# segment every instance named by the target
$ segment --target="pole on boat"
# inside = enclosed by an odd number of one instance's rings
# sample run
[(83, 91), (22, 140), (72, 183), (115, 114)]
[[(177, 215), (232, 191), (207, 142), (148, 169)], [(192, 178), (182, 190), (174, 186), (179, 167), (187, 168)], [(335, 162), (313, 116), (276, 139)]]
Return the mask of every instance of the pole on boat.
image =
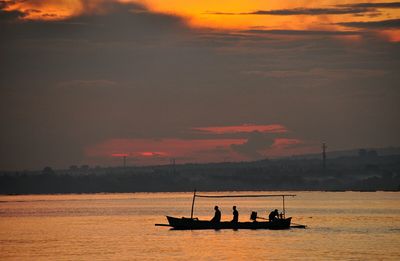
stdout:
[(193, 200), (192, 200), (191, 215), (191, 219), (193, 219), (194, 204), (195, 202), (196, 193), (196, 189), (194, 189)]
[(285, 196), (284, 195), (282, 196), (283, 202), (283, 217), (286, 218), (285, 213)]

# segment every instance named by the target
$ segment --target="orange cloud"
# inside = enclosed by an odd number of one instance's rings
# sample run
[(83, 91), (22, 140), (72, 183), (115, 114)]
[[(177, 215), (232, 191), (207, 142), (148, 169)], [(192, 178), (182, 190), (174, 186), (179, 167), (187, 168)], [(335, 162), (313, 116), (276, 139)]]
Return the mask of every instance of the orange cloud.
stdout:
[(140, 152), (139, 155), (146, 157), (163, 157), (168, 156), (168, 153), (164, 152)]
[(392, 42), (400, 42), (400, 29), (394, 29), (390, 30), (383, 30), (381, 33), (381, 35), (389, 41)]
[(283, 125), (277, 124), (264, 125), (244, 124), (246, 125), (226, 126), (204, 127), (191, 128), (194, 130), (208, 133), (217, 134), (241, 133), (248, 133), (256, 131), (258, 132), (267, 133), (283, 133), (287, 132), (287, 130)]
[[(171, 138), (169, 139), (110, 139), (95, 145), (90, 146), (85, 149), (86, 160), (91, 164), (102, 164), (111, 165), (120, 163), (112, 160), (113, 157), (127, 157), (136, 164), (142, 165), (165, 164), (170, 164), (170, 159), (175, 158), (180, 163), (198, 163), (251, 160), (255, 159), (246, 154), (234, 149), (236, 147), (249, 145), (249, 140), (244, 138), (232, 139), (183, 139)], [(274, 138), (271, 146), (256, 148), (260, 157), (256, 158), (271, 157), (278, 157), (319, 152), (319, 146), (309, 145), (302, 140), (291, 138)], [(124, 153), (119, 152), (124, 150)]]
[(60, 20), (83, 13), (85, 9), (84, 1), (80, 0), (41, 0), (21, 1), (15, 0), (17, 1), (6, 1), (6, 6), (4, 10), (11, 11), (16, 10), (21, 12), (25, 14), (24, 19), (41, 20)]
[(114, 157), (127, 157), (130, 155), (127, 153), (112, 153), (111, 156)]
[(140, 164), (156, 164), (168, 163), (167, 158), (176, 158), (182, 162), (211, 162), (228, 160), (240, 160), (244, 159), (229, 149), (232, 144), (243, 144), (247, 139), (191, 139), (187, 140), (181, 139), (162, 139), (158, 140), (154, 139), (110, 139), (98, 144), (87, 147), (84, 152), (88, 159), (94, 161), (98, 160), (107, 161), (111, 155), (122, 155), (119, 151), (129, 152), (130, 158), (134, 158), (140, 160)]
[(275, 140), (274, 138), (274, 142), (272, 146), (272, 147), (277, 148), (284, 148), (292, 145), (296, 145), (304, 143), (302, 141), (298, 139), (288, 138), (276, 138)]
[[(86, 13), (101, 13), (108, 12), (109, 3), (131, 3), (144, 5), (151, 12), (167, 14), (182, 17), (186, 20), (188, 25), (198, 28), (205, 28), (235, 30), (246, 30), (255, 28), (269, 30), (319, 31), (349, 31), (350, 29), (340, 24), (370, 22), (396, 18), (400, 17), (400, 9), (396, 3), (389, 4), (384, 1), (373, 1), (373, 3), (362, 4), (357, 0), (350, 0), (338, 2), (333, 0), (311, 1), (260, 1), (252, 0), (246, 1), (234, 0), (206, 1), (191, 0), (183, 1), (173, 0), (169, 1), (161, 0), (41, 0), (17, 1), (8, 1), (5, 10), (18, 10), (25, 14), (22, 19), (60, 20)], [(399, 41), (398, 32), (388, 31), (385, 34), (390, 41)], [(352, 31), (360, 32), (367, 30), (362, 28), (353, 28)], [(338, 38), (350, 38), (344, 35)], [(373, 31), (381, 32), (383, 30), (377, 29)]]

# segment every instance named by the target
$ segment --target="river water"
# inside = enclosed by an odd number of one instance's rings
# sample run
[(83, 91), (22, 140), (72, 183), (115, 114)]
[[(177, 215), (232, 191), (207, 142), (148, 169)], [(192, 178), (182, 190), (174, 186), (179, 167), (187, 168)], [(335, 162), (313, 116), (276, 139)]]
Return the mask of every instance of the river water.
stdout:
[[(287, 216), (293, 216), (292, 222), (308, 225), (308, 229), (295, 229), (275, 231), (265, 230), (231, 230), (175, 231), (165, 227), (155, 227), (154, 223), (166, 223), (165, 215), (180, 216), (190, 216), (192, 193), (140, 193), (108, 194), (50, 195), (0, 196), (0, 260), (7, 260), (196, 260), (285, 260), (289, 259), (302, 260), (400, 260), (400, 192), (294, 192), (297, 196), (286, 200)], [(196, 198), (195, 217), (208, 219), (212, 217), (214, 205), (218, 205), (222, 211), (222, 220), (232, 219), (232, 205), (236, 205), (239, 211), (241, 222), (249, 219), (251, 211), (257, 211), (259, 216), (267, 216), (266, 212), (276, 208), (282, 209), (281, 200), (273, 198)], [(264, 194), (269, 192), (236, 192), (233, 194)], [(228, 194), (227, 193), (209, 193), (202, 194)]]

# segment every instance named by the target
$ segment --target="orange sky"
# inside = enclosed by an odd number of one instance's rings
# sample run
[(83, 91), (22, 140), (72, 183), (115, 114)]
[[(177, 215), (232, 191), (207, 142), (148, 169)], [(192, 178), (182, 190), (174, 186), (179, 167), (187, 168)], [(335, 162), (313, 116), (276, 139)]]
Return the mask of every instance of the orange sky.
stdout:
[[(276, 10), (302, 8), (334, 8), (340, 2), (330, 0), (311, 1), (307, 0), (293, 1), (261, 1), (251, 0), (247, 1), (235, 0), (222, 0), (218, 1), (208, 0), (203, 1), (193, 0), (174, 0), (170, 1), (158, 0), (139, 0), (134, 2), (144, 3), (149, 9), (157, 12), (174, 14), (187, 17), (190, 24), (194, 26), (204, 27), (234, 29), (244, 29), (254, 27), (265, 27), (271, 29), (287, 29), (298, 30), (311, 29), (315, 30), (328, 29), (337, 29), (341, 28), (333, 25), (334, 23), (356, 21), (377, 21), (385, 19), (400, 18), (400, 9), (386, 9), (378, 8), (380, 14), (375, 16), (367, 16), (363, 17), (350, 14), (336, 15), (293, 15), (289, 16), (279, 15), (216, 15), (211, 13), (232, 13), (236, 14), (245, 13), (249, 13), (260, 10)], [(340, 1), (341, 5), (370, 2), (371, 3), (380, 3), (386, 1), (376, 1), (349, 0), (345, 1)], [(128, 2), (131, 0), (126, 0), (123, 2)]]
[[(267, 11), (309, 9), (313, 10), (320, 9), (351, 9), (349, 5), (359, 3), (384, 3), (388, 1), (370, 1), (354, 0), (340, 1), (340, 7), (337, 1), (328, 0), (312, 1), (262, 1), (250, 0), (246, 1), (232, 0), (221, 0), (217, 1), (211, 0), (173, 0), (169, 1), (161, 0), (114, 0), (127, 3), (131, 2), (142, 4), (152, 12), (176, 15), (184, 18), (191, 27), (231, 30), (238, 30), (259, 28), (270, 30), (327, 30), (331, 31), (340, 30), (361, 30), (359, 29), (346, 27), (338, 24), (345, 22), (369, 22), (400, 18), (400, 8), (392, 8), (372, 7), (364, 8), (367, 12), (343, 13), (339, 14), (325, 13), (314, 15), (307, 14), (293, 15), (257, 15), (248, 13), (260, 11)], [(8, 10), (20, 10), (27, 13), (24, 19), (34, 19), (57, 20), (86, 13), (97, 12), (107, 12), (106, 0), (34, 0), (17, 2), (9, 5)], [(399, 29), (382, 30), (379, 32), (393, 42), (400, 39)]]

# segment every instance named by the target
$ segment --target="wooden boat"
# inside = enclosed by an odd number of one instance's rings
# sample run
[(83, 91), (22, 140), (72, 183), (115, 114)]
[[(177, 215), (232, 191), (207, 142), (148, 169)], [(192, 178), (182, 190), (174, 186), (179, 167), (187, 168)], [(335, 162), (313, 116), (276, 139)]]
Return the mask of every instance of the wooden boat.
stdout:
[(283, 219), (277, 219), (271, 222), (267, 221), (257, 222), (259, 221), (239, 222), (232, 222), (226, 221), (218, 222), (214, 222), (202, 220), (199, 220), (195, 218), (189, 218), (181, 217), (183, 218), (178, 218), (167, 216), (168, 221), (170, 226), (174, 229), (181, 230), (189, 230), (212, 229), (265, 229), (289, 229), (291, 222), (291, 217)]
[[(193, 196), (191, 214), (190, 218), (184, 217), (179, 218), (170, 216), (166, 216), (169, 224), (156, 224), (156, 226), (168, 226), (173, 228), (171, 229), (182, 230), (190, 230), (213, 229), (219, 230), (220, 229), (272, 229), (276, 230), (281, 229), (288, 229), (292, 227), (305, 228), (305, 226), (296, 224), (296, 226), (291, 226), (291, 217), (286, 218), (285, 214), (285, 197), (294, 197), (295, 195), (286, 194), (274, 195), (198, 195), (195, 190)], [(280, 218), (275, 219), (271, 221), (258, 221), (257, 218), (267, 220), (264, 218), (257, 217), (257, 213), (253, 212), (251, 216), (252, 221), (242, 222), (232, 222), (228, 221), (214, 222), (205, 220), (201, 220), (193, 217), (194, 205), (196, 197), (215, 198), (232, 197), (281, 197), (283, 204), (283, 211), (280, 215)]]

